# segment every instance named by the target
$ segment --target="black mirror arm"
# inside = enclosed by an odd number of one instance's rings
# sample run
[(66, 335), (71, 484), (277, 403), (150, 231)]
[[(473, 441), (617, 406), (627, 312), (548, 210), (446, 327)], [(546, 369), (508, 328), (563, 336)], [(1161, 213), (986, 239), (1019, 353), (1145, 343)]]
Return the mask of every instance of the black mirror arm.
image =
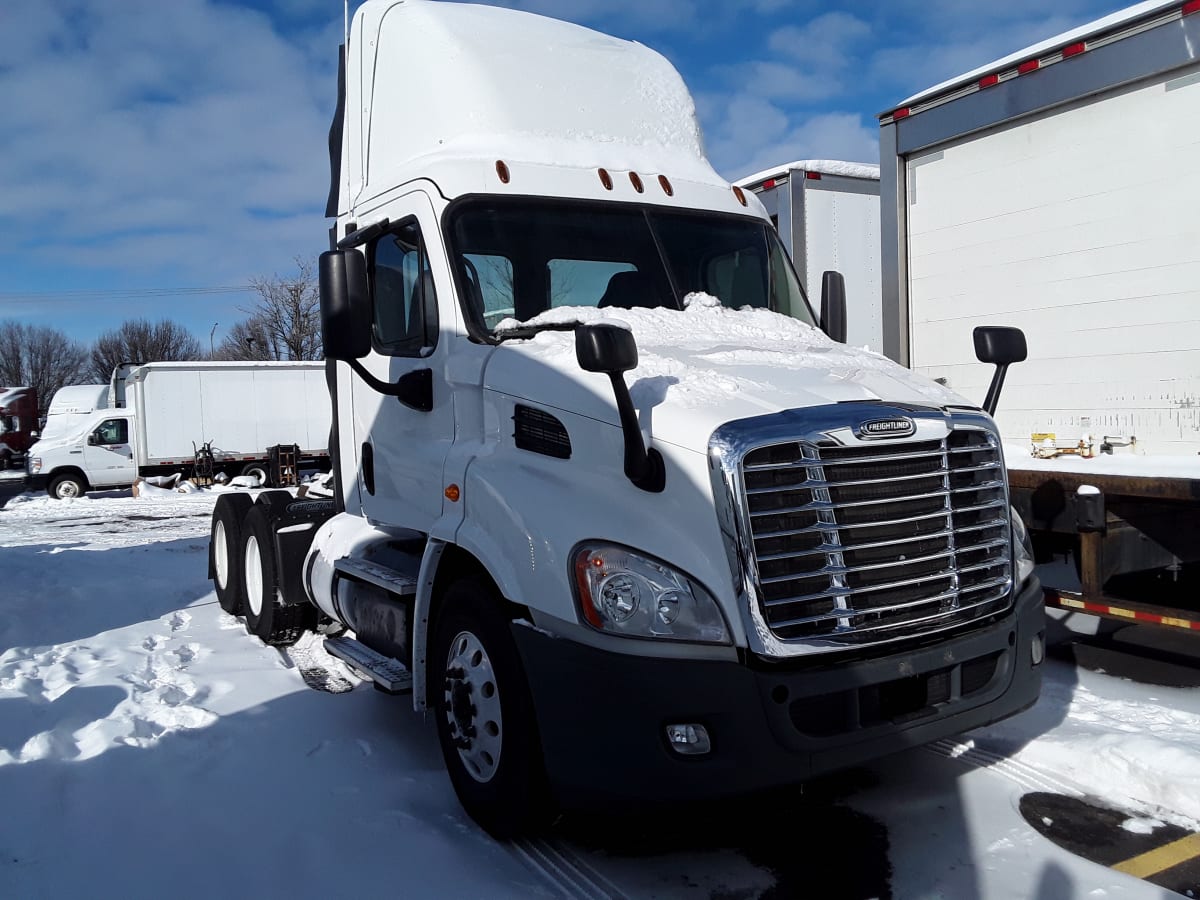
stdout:
[(994, 417), (1003, 386), (1009, 364), (1000, 362), (996, 367), (984, 401), (984, 409), (990, 415)]
[(661, 492), (665, 486), (665, 467), (660, 453), (652, 448), (647, 450), (643, 441), (639, 424), (628, 387), (621, 372), (609, 372), (609, 377), (612, 384), (624, 439), (624, 472), (634, 485), (643, 490), (654, 493)]
[(428, 412), (433, 409), (432, 370), (427, 368), (409, 372), (400, 377), (396, 383), (389, 383), (376, 378), (358, 360), (345, 360), (351, 368), (373, 390), (383, 395), (397, 397), (403, 404), (419, 411)]

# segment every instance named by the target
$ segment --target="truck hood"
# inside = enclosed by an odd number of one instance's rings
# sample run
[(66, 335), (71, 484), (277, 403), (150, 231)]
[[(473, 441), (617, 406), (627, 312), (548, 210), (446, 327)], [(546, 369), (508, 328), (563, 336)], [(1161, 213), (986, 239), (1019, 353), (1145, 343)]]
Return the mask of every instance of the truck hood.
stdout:
[[(498, 329), (573, 322), (618, 324), (633, 331), (639, 349), (639, 365), (625, 375), (643, 430), (651, 439), (706, 453), (712, 431), (726, 422), (787, 410), (855, 401), (882, 401), (928, 406), (976, 406), (949, 389), (916, 375), (879, 354), (833, 342), (819, 330), (794, 319), (765, 310), (730, 310), (708, 295), (689, 295), (686, 310), (555, 308), (525, 323), (503, 322)], [(496, 347), (484, 374), (484, 387), (545, 407), (554, 407), (620, 426), (608, 376), (579, 369), (572, 331), (546, 331), (530, 339), (512, 339)]]

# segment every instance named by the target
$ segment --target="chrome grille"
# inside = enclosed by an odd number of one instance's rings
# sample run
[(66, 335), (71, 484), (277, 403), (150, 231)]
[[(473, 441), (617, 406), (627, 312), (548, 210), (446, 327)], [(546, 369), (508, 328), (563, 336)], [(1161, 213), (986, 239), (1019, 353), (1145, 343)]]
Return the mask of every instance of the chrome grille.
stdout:
[(943, 439), (842, 446), (792, 441), (750, 450), (743, 458), (741, 470), (762, 614), (771, 631), (780, 639), (816, 639), (858, 644), (938, 630), (999, 611), (1008, 605), (1011, 573), (1007, 493), (997, 437), (982, 428), (958, 428)]

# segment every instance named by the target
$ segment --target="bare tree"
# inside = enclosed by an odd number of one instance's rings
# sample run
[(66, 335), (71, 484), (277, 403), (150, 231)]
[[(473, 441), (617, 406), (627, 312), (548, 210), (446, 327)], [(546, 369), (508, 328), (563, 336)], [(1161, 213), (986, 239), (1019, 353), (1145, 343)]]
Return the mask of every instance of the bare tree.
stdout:
[(123, 363), (142, 363), (203, 358), (204, 352), (199, 340), (178, 323), (165, 319), (153, 324), (144, 318), (125, 321), (119, 328), (102, 333), (91, 349), (89, 375), (96, 381), (107, 382), (117, 366)]
[(217, 347), (213, 355), (215, 360), (240, 361), (266, 361), (279, 359), (274, 345), (263, 322), (258, 317), (252, 317), (235, 324), (228, 332)]
[(64, 385), (79, 380), (83, 375), (87, 358), (86, 349), (61, 331), (50, 327), (26, 325), (9, 320), (0, 323), (0, 382), (7, 386), (28, 386), (37, 390), (40, 412), (44, 414), (54, 393)]
[(314, 260), (296, 256), (297, 273), (289, 276), (276, 275), (269, 279), (251, 279), (251, 285), (260, 296), (254, 306), (243, 310), (250, 315), (247, 329), (261, 329), (267, 344), (267, 358), (277, 360), (318, 360), (323, 357), (318, 286)]

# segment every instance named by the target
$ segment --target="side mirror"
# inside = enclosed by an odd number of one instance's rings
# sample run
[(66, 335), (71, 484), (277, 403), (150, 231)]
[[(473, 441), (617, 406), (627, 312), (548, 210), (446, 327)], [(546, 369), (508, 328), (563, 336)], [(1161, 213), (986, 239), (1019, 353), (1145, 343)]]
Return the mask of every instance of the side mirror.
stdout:
[(97, 446), (99, 442), (97, 435), (93, 433), (88, 435), (86, 440), (87, 446)]
[(844, 277), (838, 271), (824, 271), (822, 278), (821, 303), (821, 327), (828, 337), (836, 342), (845, 343), (847, 331), (847, 319)]
[(994, 415), (1009, 365), (1027, 360), (1027, 343), (1023, 331), (1019, 328), (1004, 326), (981, 326), (974, 329), (973, 338), (976, 356), (982, 362), (996, 366), (983, 406), (990, 415)]
[(665, 466), (659, 451), (646, 448), (628, 387), (623, 373), (637, 367), (638, 355), (635, 338), (629, 330), (610, 324), (579, 325), (575, 330), (577, 359), (581, 368), (587, 371), (607, 374), (611, 381), (624, 439), (624, 472), (633, 484), (643, 490), (654, 493), (661, 492), (665, 486)]
[(638, 365), (638, 352), (632, 331), (610, 324), (581, 325), (576, 331), (576, 349), (578, 364), (586, 371), (612, 374), (629, 371)]
[(365, 257), (355, 250), (336, 250), (322, 253), (319, 259), (319, 282), (323, 347), (326, 358), (344, 361), (357, 360), (367, 356), (371, 348), (371, 314), (368, 295)]

